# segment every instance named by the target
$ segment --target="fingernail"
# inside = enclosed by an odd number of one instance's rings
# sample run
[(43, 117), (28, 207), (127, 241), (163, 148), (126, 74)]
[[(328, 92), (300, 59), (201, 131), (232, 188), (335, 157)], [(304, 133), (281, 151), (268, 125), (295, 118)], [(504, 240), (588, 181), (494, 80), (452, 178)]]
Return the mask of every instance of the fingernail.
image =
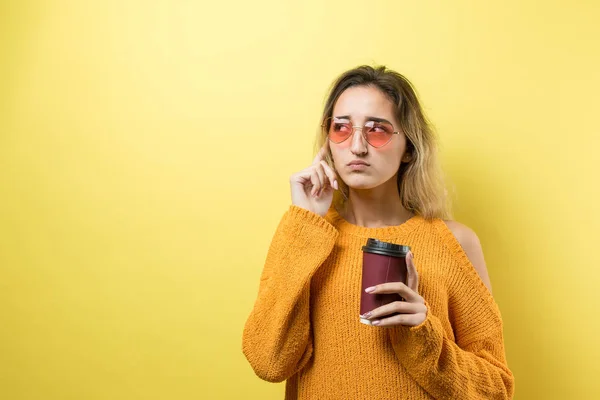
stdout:
[(339, 190), (338, 184), (337, 180), (334, 180), (334, 186), (336, 190)]
[(364, 318), (368, 318), (367, 319), (371, 317), (372, 316), (372, 312), (369, 312), (361, 316)]
[(378, 324), (379, 326), (381, 322), (379, 321), (381, 320), (375, 320), (377, 321), (372, 321), (371, 324), (377, 326)]
[(365, 289), (366, 294), (367, 293), (371, 293), (371, 292), (375, 291), (376, 288), (374, 287), (369, 287)]

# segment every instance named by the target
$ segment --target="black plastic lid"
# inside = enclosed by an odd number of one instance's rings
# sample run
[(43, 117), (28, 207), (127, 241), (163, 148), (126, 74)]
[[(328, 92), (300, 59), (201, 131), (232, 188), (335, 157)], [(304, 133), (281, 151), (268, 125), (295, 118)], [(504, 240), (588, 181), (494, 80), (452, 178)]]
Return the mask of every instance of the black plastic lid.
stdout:
[(361, 248), (365, 252), (378, 254), (399, 257), (405, 257), (410, 250), (410, 246), (402, 245), (395, 244), (381, 241), (373, 238), (369, 238), (366, 245)]

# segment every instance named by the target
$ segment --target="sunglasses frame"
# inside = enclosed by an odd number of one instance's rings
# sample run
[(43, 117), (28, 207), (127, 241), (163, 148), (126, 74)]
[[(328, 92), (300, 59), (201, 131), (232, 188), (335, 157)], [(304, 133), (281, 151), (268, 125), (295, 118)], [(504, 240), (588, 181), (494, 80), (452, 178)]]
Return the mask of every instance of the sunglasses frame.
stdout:
[[(329, 117), (325, 119), (321, 126), (324, 130), (327, 129), (327, 134), (328, 138), (332, 143), (339, 144), (344, 142), (354, 135), (356, 129), (360, 129), (361, 134), (367, 143), (371, 146), (375, 148), (379, 148), (383, 147), (389, 143), (390, 143), (392, 139), (394, 134), (400, 134), (400, 131), (393, 131), (392, 134), (387, 142), (380, 146), (375, 146), (368, 141), (367, 136), (364, 132), (364, 126), (351, 125), (352, 129), (351, 133), (349, 134), (347, 138), (339, 142), (335, 142), (330, 138), (329, 131), (328, 127), (326, 126), (328, 121), (332, 122), (334, 119), (334, 117)], [(385, 122), (390, 124), (394, 130), (396, 128), (389, 122)], [(350, 125), (352, 122), (350, 119)]]

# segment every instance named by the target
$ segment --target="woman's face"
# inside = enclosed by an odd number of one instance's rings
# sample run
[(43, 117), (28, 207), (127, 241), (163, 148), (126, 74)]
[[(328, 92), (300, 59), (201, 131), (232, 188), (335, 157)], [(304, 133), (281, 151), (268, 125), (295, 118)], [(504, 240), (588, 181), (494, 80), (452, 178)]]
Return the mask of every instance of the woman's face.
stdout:
[[(351, 189), (371, 189), (381, 185), (396, 177), (401, 161), (410, 161), (410, 155), (406, 153), (406, 138), (403, 133), (392, 135), (390, 142), (381, 147), (376, 148), (368, 144), (363, 135), (361, 128), (355, 128), (353, 134), (346, 140), (340, 143), (329, 143), (336, 171), (340, 177)], [(378, 88), (370, 86), (354, 86), (344, 91), (340, 96), (334, 106), (332, 115), (334, 119), (350, 120), (353, 126), (358, 126), (362, 127), (373, 118), (387, 120), (393, 125), (395, 131), (400, 131), (399, 124), (394, 115), (394, 104)], [(369, 163), (365, 166), (351, 166), (350, 163), (357, 160)]]

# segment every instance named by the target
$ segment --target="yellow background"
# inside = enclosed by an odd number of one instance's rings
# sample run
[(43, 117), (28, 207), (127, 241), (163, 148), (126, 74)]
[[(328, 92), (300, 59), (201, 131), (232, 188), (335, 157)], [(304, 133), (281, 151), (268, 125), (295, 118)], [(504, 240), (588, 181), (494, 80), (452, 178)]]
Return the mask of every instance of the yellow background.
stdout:
[(241, 332), (258, 289), (258, 279), (272, 234), (290, 202), (288, 177), (311, 162), (315, 129), (328, 85), (340, 72), (362, 63), (388, 65), (412, 79), (441, 137), (443, 164), (456, 190), (456, 219), (474, 228), (482, 241), (497, 301), (503, 311), (508, 361), (516, 377), (516, 399), (600, 399), (599, 287), (600, 283), (598, 182), (600, 63), (600, 7), (596, 1), (553, 2), (525, 1), (292, 1), (270, 0), (228, 2), (180, 1), (2, 1), (0, 18), (0, 399), (281, 399), (284, 386), (258, 380), (241, 354)]

